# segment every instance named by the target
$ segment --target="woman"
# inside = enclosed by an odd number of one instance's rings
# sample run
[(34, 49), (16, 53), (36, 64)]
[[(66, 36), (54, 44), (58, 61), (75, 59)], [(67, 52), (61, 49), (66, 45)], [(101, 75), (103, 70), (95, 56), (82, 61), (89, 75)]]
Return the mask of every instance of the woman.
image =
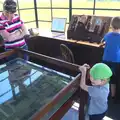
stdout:
[[(15, 1), (13, 0), (5, 0), (3, 4), (3, 11), (0, 16), (0, 31), (2, 38), (3, 36), (5, 49), (7, 51), (15, 48), (19, 48), (17, 47), (24, 49), (28, 49), (28, 48), (25, 41), (25, 36), (28, 35), (29, 32), (27, 30), (23, 22), (17, 14), (15, 14), (17, 5)], [(17, 57), (16, 55), (13, 55), (8, 58), (9, 60), (13, 59)], [(27, 56), (24, 58), (27, 59)]]

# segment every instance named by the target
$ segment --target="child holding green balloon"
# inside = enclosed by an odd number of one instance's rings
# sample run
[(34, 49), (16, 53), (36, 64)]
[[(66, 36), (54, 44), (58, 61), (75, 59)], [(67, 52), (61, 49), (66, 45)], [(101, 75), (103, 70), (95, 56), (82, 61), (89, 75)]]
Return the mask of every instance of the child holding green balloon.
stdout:
[(108, 104), (107, 104), (109, 92), (109, 82), (111, 75), (112, 77), (112, 72), (111, 70), (106, 64), (102, 63), (98, 63), (94, 65), (90, 70), (90, 79), (92, 86), (90, 86), (86, 85), (86, 75), (87, 69), (91, 68), (88, 66), (90, 65), (84, 64), (82, 67), (81, 65), (79, 69), (81, 72), (81, 78), (80, 85), (81, 89), (82, 89), (88, 92), (89, 96), (88, 112), (89, 118), (91, 120), (102, 120), (104, 117), (108, 108)]

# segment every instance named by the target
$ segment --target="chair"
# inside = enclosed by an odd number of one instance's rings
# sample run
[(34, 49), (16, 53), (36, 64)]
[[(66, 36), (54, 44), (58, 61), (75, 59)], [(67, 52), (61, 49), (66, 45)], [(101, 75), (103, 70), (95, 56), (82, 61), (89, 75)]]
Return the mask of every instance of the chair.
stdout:
[(72, 52), (65, 44), (61, 44), (60, 46), (60, 50), (62, 55), (62, 59), (65, 61), (72, 63), (74, 63), (75, 62), (74, 57)]

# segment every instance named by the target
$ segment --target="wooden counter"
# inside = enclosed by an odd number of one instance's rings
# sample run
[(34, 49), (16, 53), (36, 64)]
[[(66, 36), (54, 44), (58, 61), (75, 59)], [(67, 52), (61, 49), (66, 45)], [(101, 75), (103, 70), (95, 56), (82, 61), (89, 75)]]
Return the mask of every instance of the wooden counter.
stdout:
[(99, 44), (95, 43), (91, 43), (80, 40), (79, 41), (75, 40), (67, 39), (66, 34), (64, 36), (61, 32), (61, 34), (57, 34), (49, 32), (46, 32), (44, 31), (39, 33), (41, 34), (38, 36), (31, 37), (27, 42), (29, 49), (29, 50), (42, 54), (53, 57), (58, 58), (58, 56), (61, 56), (60, 48), (60, 44), (66, 44), (72, 51), (74, 55), (75, 59), (75, 63), (78, 64), (85, 64), (83, 63), (93, 64), (97, 62), (100, 62), (102, 58), (103, 50), (103, 48), (101, 48), (100, 49)]
[(99, 47), (100, 45), (96, 43), (92, 43), (85, 41), (80, 40), (78, 41), (79, 40), (67, 39), (67, 33), (63, 34), (64, 33), (54, 33), (47, 31), (48, 32), (44, 31), (40, 31), (40, 35), (38, 36), (42, 37), (51, 38), (57, 40), (55, 39), (59, 40), (68, 41), (69, 42), (76, 43), (89, 46), (95, 47)]

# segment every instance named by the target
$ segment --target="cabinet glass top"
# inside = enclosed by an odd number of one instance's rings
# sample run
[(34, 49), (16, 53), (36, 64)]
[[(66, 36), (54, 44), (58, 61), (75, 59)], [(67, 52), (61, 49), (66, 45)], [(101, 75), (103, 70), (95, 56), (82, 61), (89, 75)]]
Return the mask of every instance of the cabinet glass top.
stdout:
[(28, 61), (23, 60), (23, 59), (18, 58), (16, 59), (11, 61), (5, 64), (1, 65), (0, 66), (0, 120), (27, 120), (35, 113), (43, 107), (52, 100), (54, 96), (70, 82), (74, 77), (56, 71), (33, 63)]

